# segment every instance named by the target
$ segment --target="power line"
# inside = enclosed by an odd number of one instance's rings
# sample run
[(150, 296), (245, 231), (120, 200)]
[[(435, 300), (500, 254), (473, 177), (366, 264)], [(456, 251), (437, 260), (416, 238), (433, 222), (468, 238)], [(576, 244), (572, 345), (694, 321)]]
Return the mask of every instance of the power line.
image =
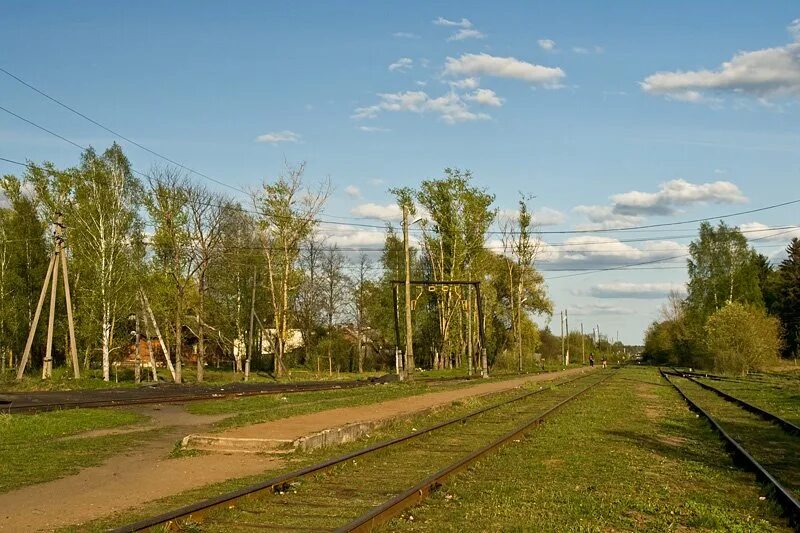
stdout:
[[(795, 199), (758, 208), (720, 215), (687, 220), (635, 226), (612, 228), (603, 228), (579, 230), (557, 230), (539, 231), (535, 233), (542, 235), (546, 234), (550, 235), (589, 234), (619, 232), (626, 232), (640, 230), (675, 226), (707, 221), (734, 217), (783, 207), (800, 203), (800, 199)], [(1, 110), (45, 132), (85, 151), (87, 148), (26, 118), (11, 111), (4, 107), (0, 106)], [(344, 222), (327, 221), (320, 219), (313, 220), (319, 223), (334, 225), (385, 229), (387, 224), (381, 225)], [(503, 231), (487, 231), (486, 235), (504, 235)], [(153, 179), (145, 173), (132, 169), (134, 173)], [(175, 162), (175, 164), (190, 171), (192, 170)], [(408, 228), (415, 231), (425, 231), (422, 229)], [(240, 191), (250, 195), (241, 189), (234, 188)], [(519, 233), (512, 231), (509, 233), (514, 234)], [(228, 185), (224, 186), (233, 187)]]

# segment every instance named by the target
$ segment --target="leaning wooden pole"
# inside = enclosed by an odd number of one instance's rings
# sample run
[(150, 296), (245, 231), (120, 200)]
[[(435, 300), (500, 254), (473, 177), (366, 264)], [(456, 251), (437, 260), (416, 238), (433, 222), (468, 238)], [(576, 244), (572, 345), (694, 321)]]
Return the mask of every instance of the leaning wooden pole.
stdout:
[(66, 256), (62, 245), (60, 250), (61, 264), (63, 272), (63, 279), (67, 312), (67, 317), (69, 334), (70, 352), (75, 380), (80, 378), (80, 372), (78, 360), (72, 305)]
[(18, 369), (16, 379), (19, 380), (23, 379), (24, 370), (30, 356), (32, 344), (38, 324), (46, 293), (51, 277), (55, 265), (56, 255), (52, 254), (45, 278), (32, 322), (31, 327), (24, 351)]
[(43, 361), (42, 374), (42, 379), (49, 379), (52, 374), (52, 345), (54, 329), (55, 309), (59, 268), (57, 264), (59, 260), (59, 250), (56, 246), (55, 255), (55, 262), (53, 270), (53, 277), (51, 287), (50, 306), (49, 310), (48, 327), (46, 345), (46, 353)]

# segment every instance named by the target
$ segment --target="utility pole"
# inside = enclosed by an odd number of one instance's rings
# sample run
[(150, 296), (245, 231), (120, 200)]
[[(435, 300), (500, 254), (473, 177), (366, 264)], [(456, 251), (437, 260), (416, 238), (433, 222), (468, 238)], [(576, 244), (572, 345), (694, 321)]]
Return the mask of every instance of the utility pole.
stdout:
[(564, 314), (566, 325), (566, 349), (565, 366), (569, 366), (570, 360), (570, 341), (569, 336), (570, 334), (568, 318), (568, 310), (564, 310)]
[(473, 349), (472, 324), (473, 320), (472, 307), (472, 291), (471, 286), (467, 286), (467, 305), (468, 327), (468, 375), (472, 377), (473, 371), (473, 358), (474, 354)]
[(561, 336), (561, 358), (562, 364), (565, 360), (565, 349), (564, 326), (564, 313), (562, 310), (560, 313)]
[(21, 380), (26, 366), (30, 357), (31, 348), (47, 292), (48, 285), (50, 285), (51, 293), (46, 350), (42, 371), (42, 379), (50, 379), (52, 372), (52, 344), (55, 308), (55, 300), (57, 293), (58, 272), (60, 265), (63, 275), (69, 336), (69, 350), (75, 379), (80, 378), (80, 372), (76, 344), (67, 266), (66, 255), (63, 245), (63, 217), (62, 213), (57, 213), (57, 217), (54, 223), (54, 245), (53, 250), (27, 340), (17, 373), (17, 380)]
[(583, 324), (581, 321), (581, 339), (582, 357), (581, 361), (583, 366), (585, 363), (585, 338), (584, 333)]
[(249, 379), (251, 360), (251, 356), (254, 349), (253, 342), (253, 335), (255, 311), (256, 280), (256, 272), (254, 268), (251, 296), (251, 304), (249, 324), (247, 357), (246, 357), (244, 373), (244, 381), (248, 381)]
[(405, 309), (406, 339), (405, 370), (407, 375), (412, 375), (414, 368), (413, 340), (411, 309), (411, 289), (410, 258), (408, 206), (404, 204), (403, 209), (403, 235), (405, 263)]

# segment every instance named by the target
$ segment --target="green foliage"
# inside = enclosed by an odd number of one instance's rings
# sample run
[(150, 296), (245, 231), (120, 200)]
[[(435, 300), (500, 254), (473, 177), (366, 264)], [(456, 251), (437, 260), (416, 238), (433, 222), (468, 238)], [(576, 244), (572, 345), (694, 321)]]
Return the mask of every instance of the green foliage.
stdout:
[(707, 343), (712, 355), (714, 371), (743, 375), (754, 370), (763, 370), (776, 363), (780, 347), (779, 324), (777, 319), (769, 316), (760, 308), (744, 305), (737, 302), (731, 302), (711, 316), (706, 323)]
[(737, 228), (731, 228), (721, 221), (715, 229), (708, 221), (700, 225), (699, 238), (691, 243), (689, 249), (692, 258), (688, 260), (688, 271), (689, 277), (687, 303), (691, 314), (702, 322), (728, 302), (738, 302), (763, 306), (763, 301), (760, 288), (758, 260), (757, 254), (748, 246), (746, 238)]
[(787, 258), (782, 261), (774, 276), (774, 292), (776, 296), (772, 307), (782, 322), (782, 336), (784, 343), (783, 355), (796, 358), (800, 355), (800, 239), (794, 238), (787, 248)]

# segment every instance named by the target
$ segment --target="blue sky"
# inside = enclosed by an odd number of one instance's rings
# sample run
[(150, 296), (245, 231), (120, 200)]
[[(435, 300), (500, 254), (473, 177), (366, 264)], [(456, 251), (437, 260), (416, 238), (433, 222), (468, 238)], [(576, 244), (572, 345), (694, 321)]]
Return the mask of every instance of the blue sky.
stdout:
[[(543, 232), (665, 223), (735, 212), (800, 198), (800, 27), (798, 2), (506, 2), (497, 6), (482, 2), (46, 2), (6, 1), (0, 4), (0, 66), (124, 135), (203, 173), (246, 189), (281, 171), (283, 161), (306, 161), (311, 180), (329, 177), (336, 189), (325, 211), (328, 220), (381, 224), (380, 220), (335, 217), (395, 217), (386, 188), (440, 175), (445, 166), (471, 169), (477, 183), (497, 195), (497, 207), (513, 210), (518, 191), (534, 194)], [(563, 268), (604, 268), (682, 255), (697, 224), (645, 230), (594, 234), (546, 234), (541, 263), (557, 310), (569, 308), (573, 326), (594, 324), (628, 342), (639, 342), (646, 325), (656, 317), (666, 290), (685, 282), (684, 259), (652, 263), (656, 269), (618, 270), (572, 276)], [(114, 136), (57, 106), (0, 72), (0, 105), (84, 145), (107, 146)], [(0, 111), (0, 158), (76, 164), (78, 149)], [(773, 256), (793, 234), (753, 230), (800, 223), (798, 205), (728, 219), (746, 229), (761, 252)], [(382, 239), (369, 229), (327, 226), (332, 240), (346, 246), (375, 247)], [(136, 168), (146, 172), (158, 158), (122, 142)], [(20, 172), (14, 165), (0, 162), (0, 173)]]

